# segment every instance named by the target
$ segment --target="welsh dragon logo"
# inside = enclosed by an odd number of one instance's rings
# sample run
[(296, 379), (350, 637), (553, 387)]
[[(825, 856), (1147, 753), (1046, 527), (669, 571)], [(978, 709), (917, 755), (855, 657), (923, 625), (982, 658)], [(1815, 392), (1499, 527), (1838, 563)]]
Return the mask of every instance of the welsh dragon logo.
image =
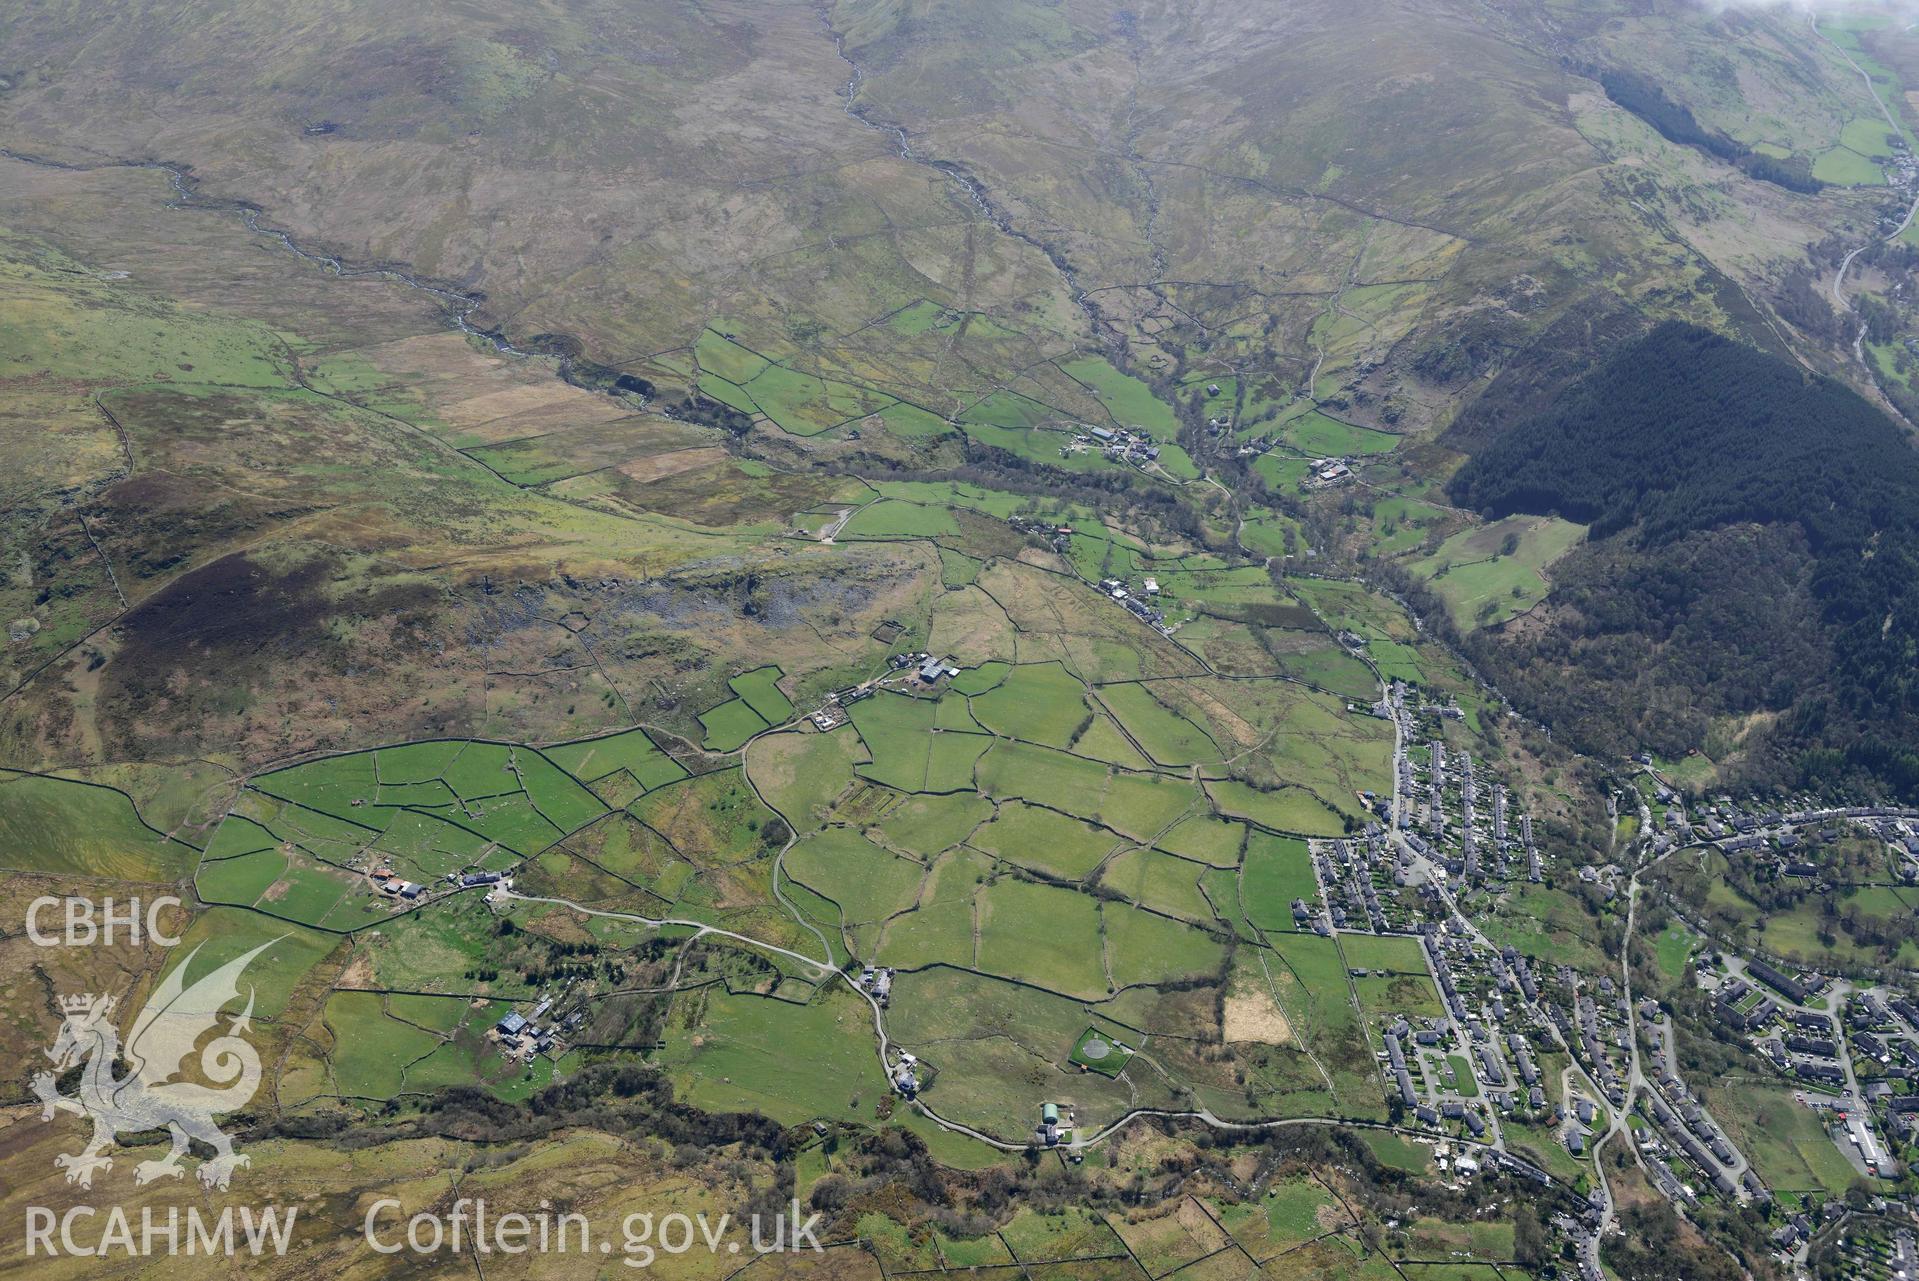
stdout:
[[(63, 1024), (54, 1046), (46, 1052), (56, 1071), (38, 1073), (32, 1082), (45, 1121), (64, 1110), (92, 1120), (93, 1136), (80, 1152), (55, 1157), (68, 1182), (91, 1188), (93, 1175), (113, 1164), (107, 1152), (119, 1135), (167, 1128), (173, 1145), (163, 1158), (140, 1162), (135, 1169), (136, 1184), (184, 1174), (180, 1162), (193, 1139), (213, 1148), (215, 1156), (198, 1166), (198, 1178), (209, 1188), (227, 1189), (233, 1170), (248, 1163), (213, 1119), (247, 1104), (263, 1079), (258, 1053), (246, 1039), (255, 997), (249, 987), (244, 1010), (229, 1017), (228, 1029), (199, 1050), (198, 1066), (215, 1087), (175, 1078), (206, 1032), (217, 1027), (223, 1008), (239, 995), (239, 978), (254, 958), (274, 944), (269, 941), (187, 985), (184, 977), (199, 947), (188, 953), (142, 1007), (131, 1027), (124, 1052), (110, 1017), (119, 1002), (112, 996), (86, 994), (61, 997)], [(76, 1094), (70, 1097), (58, 1092), (55, 1074), (84, 1063)], [(123, 1058), (131, 1067), (125, 1076), (115, 1076), (116, 1063)]]

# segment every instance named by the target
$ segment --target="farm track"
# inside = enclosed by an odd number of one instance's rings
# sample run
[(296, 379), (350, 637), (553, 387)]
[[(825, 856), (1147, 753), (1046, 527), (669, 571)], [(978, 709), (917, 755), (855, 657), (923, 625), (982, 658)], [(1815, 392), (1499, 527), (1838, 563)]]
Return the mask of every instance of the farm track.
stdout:
[[(1147, 1119), (1196, 1120), (1221, 1131), (1250, 1133), (1295, 1126), (1330, 1125), (1374, 1130), (1429, 1138), (1416, 1128), (1369, 1120), (1329, 1115), (1285, 1117), (1251, 1121), (1236, 1121), (1220, 1118), (1208, 1109), (1182, 1110), (1140, 1107), (1132, 1109), (1086, 1138), (1077, 1137), (1061, 1147), (1076, 1151), (1093, 1148), (1136, 1121)], [(882, 1070), (886, 1068), (891, 1047), (879, 1002), (843, 972), (800, 953), (745, 935), (689, 919), (657, 918), (591, 908), (561, 898), (525, 895), (505, 890), (505, 896), (516, 900), (561, 906), (595, 917), (625, 920), (656, 927), (691, 927), (696, 931), (688, 940), (709, 936), (724, 937), (801, 962), (821, 972), (821, 982), (835, 974), (864, 999), (872, 1010)], [(1027, 1141), (1010, 1141), (940, 1115), (922, 1100), (914, 1099), (913, 1106), (930, 1121), (948, 1131), (961, 1134), (1005, 1152), (1022, 1152), (1032, 1145)], [(1497, 1150), (1492, 1143), (1482, 1143), (1490, 1151)]]
[[(507, 892), (510, 898), (559, 906), (597, 917), (625, 920), (655, 928), (686, 928), (695, 931), (690, 938), (716, 937), (778, 955), (806, 966), (813, 981), (824, 985), (837, 976), (866, 1002), (872, 1014), (877, 1056), (883, 1075), (889, 1075), (892, 1045), (881, 1003), (833, 963), (833, 949), (824, 935), (778, 887), (784, 855), (800, 838), (792, 819), (767, 802), (748, 773), (747, 782), (761, 802), (787, 822), (789, 836), (775, 860), (774, 895), (784, 909), (821, 943), (823, 960), (778, 944), (690, 919), (662, 917), (592, 908), (561, 898)], [(1137, 1106), (1089, 1137), (1074, 1139), (1069, 1146), (1075, 1150), (1093, 1147), (1134, 1121), (1152, 1117), (1195, 1120), (1221, 1130), (1254, 1132), (1279, 1126), (1313, 1124), (1359, 1124), (1416, 1134), (1413, 1129), (1328, 1115), (1245, 1121), (1224, 1120), (1206, 1109), (1184, 1111)], [(936, 1125), (1006, 1152), (1025, 1150), (1029, 1143), (1005, 1139), (939, 1114), (923, 1100), (915, 1099), (912, 1104)], [(790, 723), (762, 731), (737, 750), (743, 761), (757, 739), (790, 727)], [(1330, 1089), (1332, 1076), (1309, 1047), (1306, 1054)], [(1254, 946), (1263, 954), (1273, 946), (1262, 937)], [(1212, 669), (1194, 656), (1205, 671)], [(1168, 828), (1187, 816), (1184, 812)]]

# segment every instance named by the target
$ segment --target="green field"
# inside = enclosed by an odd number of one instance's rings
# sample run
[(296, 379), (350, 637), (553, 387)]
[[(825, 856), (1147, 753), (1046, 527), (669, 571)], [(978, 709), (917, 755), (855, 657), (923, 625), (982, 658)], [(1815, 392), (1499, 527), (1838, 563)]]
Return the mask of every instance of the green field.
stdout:
[(1598, 925), (1569, 892), (1544, 885), (1529, 885), (1509, 896), (1497, 913), (1481, 921), (1482, 928), (1495, 942), (1511, 945), (1534, 959), (1600, 969), (1605, 963), (1605, 954)]
[(545, 749), (546, 757), (582, 781), (594, 783), (624, 769), (644, 789), (648, 790), (687, 777), (687, 771), (656, 745), (643, 729), (636, 728), (607, 736), (565, 744)]
[[(712, 751), (735, 751), (753, 737), (771, 728), (774, 723), (761, 714), (754, 703), (736, 691), (734, 697), (709, 709), (700, 715), (699, 722), (704, 732), (704, 746)], [(771, 697), (778, 697), (777, 690), (770, 690)], [(763, 689), (762, 702), (769, 702)]]
[(794, 707), (777, 686), (782, 671), (776, 666), (769, 665), (730, 677), (727, 685), (734, 697), (711, 708), (700, 715), (699, 722), (704, 733), (704, 744), (708, 749), (722, 752), (735, 750), (757, 735), (792, 719)]
[(1844, 186), (1870, 186), (1885, 185), (1885, 175), (1882, 166), (1873, 159), (1845, 146), (1837, 146), (1820, 154), (1813, 165), (1812, 176), (1819, 181)]
[(1793, 1100), (1790, 1089), (1753, 1085), (1709, 1085), (1702, 1091), (1714, 1118), (1726, 1128), (1729, 1137), (1750, 1159), (1770, 1187), (1782, 1192), (1842, 1192), (1858, 1177), (1850, 1162), (1826, 1134), (1819, 1114)]
[(1089, 714), (1085, 702), (1085, 687), (1058, 663), (1013, 667), (995, 688), (970, 698), (971, 710), (981, 725), (996, 734), (1065, 749)]
[[(336, 1044), (330, 1063), (340, 1095), (387, 1100), (407, 1089), (411, 1073), (430, 1059), (443, 1044), (443, 1037), (407, 1019), (389, 1016), (386, 997), (377, 993), (344, 991), (334, 993), (328, 1000), (323, 1016)], [(441, 1002), (453, 1009), (455, 1022), (463, 1004), (457, 1001)]]
[(897, 500), (882, 500), (860, 509), (842, 528), (838, 536), (842, 538), (923, 538), (958, 534), (958, 528), (949, 509), (937, 506), (925, 506)]
[(979, 896), (978, 920), (980, 968), (1066, 995), (1095, 998), (1107, 994), (1109, 985), (1101, 960), (1099, 906), (1091, 897), (1068, 890), (1009, 878), (990, 884)]
[(1688, 962), (1699, 941), (1697, 935), (1678, 921), (1674, 921), (1654, 940), (1656, 963), (1661, 974), (1675, 983), (1684, 980), (1688, 972)]
[(769, 665), (735, 676), (729, 680), (729, 687), (764, 721), (770, 725), (783, 723), (794, 715), (792, 705), (776, 685), (782, 674), (778, 667)]
[(980, 760), (977, 777), (980, 790), (990, 796), (1054, 805), (1062, 811), (1105, 825), (1135, 839), (1149, 840), (1198, 804), (1197, 791), (1187, 782), (1160, 775), (1116, 770), (1102, 763), (1028, 744), (999, 742)]
[(854, 781), (854, 767), (861, 757), (863, 744), (854, 731), (844, 727), (828, 734), (792, 733), (769, 735), (756, 741), (749, 753), (745, 768), (766, 801), (802, 832), (825, 820), (832, 804)]
[(919, 864), (886, 852), (859, 835), (841, 828), (830, 828), (800, 842), (785, 855), (786, 871), (796, 880), (839, 905), (848, 924), (877, 923), (914, 905), (925, 869)]
[(859, 775), (904, 791), (955, 792), (972, 788), (975, 762), (994, 740), (982, 733), (949, 732), (937, 726), (938, 705), (934, 700), (884, 692), (853, 704), (850, 710), (852, 722), (865, 744), (871, 760), (858, 766)]
[(1432, 1149), (1426, 1145), (1413, 1142), (1391, 1133), (1367, 1130), (1361, 1132), (1362, 1139), (1375, 1158), (1388, 1167), (1415, 1173), (1423, 1172), (1431, 1166)]
[(1177, 766), (1217, 760), (1220, 754), (1217, 746), (1204, 730), (1153, 697), (1149, 686), (1144, 684), (1116, 684), (1102, 687), (1098, 696), (1113, 712), (1132, 739), (1159, 765)]
[(1315, 410), (1291, 419), (1281, 430), (1280, 437), (1289, 446), (1313, 457), (1353, 456), (1389, 452), (1399, 444), (1399, 438), (1391, 434), (1342, 422)]
[(1557, 518), (1511, 517), (1485, 526), (1460, 532), (1445, 540), (1433, 553), (1409, 563), (1410, 571), (1426, 580), (1445, 602), (1455, 624), (1463, 630), (1500, 623), (1528, 610), (1551, 590), (1546, 569), (1583, 539), (1586, 528)]
[(891, 806), (878, 825), (886, 841), (891, 845), (929, 857), (959, 844), (993, 815), (992, 806), (984, 798), (968, 793), (907, 798)]
[(1217, 868), (1233, 868), (1239, 866), (1249, 830), (1242, 824), (1224, 821), (1210, 815), (1197, 814), (1180, 822), (1159, 837), (1157, 847), (1186, 858), (1206, 863)]
[(1250, 820), (1255, 823), (1279, 831), (1311, 836), (1336, 836), (1344, 833), (1345, 827), (1339, 816), (1312, 793), (1296, 786), (1265, 790), (1234, 780), (1207, 783), (1207, 789), (1222, 814)]
[(1309, 934), (1274, 933), (1267, 936), (1275, 954), (1265, 968), (1294, 1035), (1310, 1047), (1330, 1075), (1334, 1104), (1341, 1114), (1358, 1117), (1384, 1116), (1384, 1103), (1372, 1051), (1346, 986), (1345, 968), (1334, 940)]
[(1061, 880), (1082, 880), (1124, 842), (1117, 833), (1062, 813), (1015, 800), (1001, 806), (991, 821), (973, 832), (969, 841), (975, 848), (1017, 865)]
[(1428, 976), (1430, 972), (1420, 940), (1414, 937), (1377, 935), (1346, 934), (1341, 936), (1341, 947), (1349, 966), (1379, 972)]
[(1199, 886), (1208, 871), (1204, 865), (1147, 848), (1134, 848), (1120, 853), (1107, 864), (1101, 876), (1101, 884), (1122, 894), (1131, 901), (1150, 910), (1187, 921), (1208, 925), (1214, 923), (1215, 907)]
[(681, 997), (659, 1058), (688, 1102), (713, 1111), (753, 1110), (789, 1126), (816, 1119), (854, 1119), (870, 1113), (871, 1101), (886, 1089), (872, 1046), (870, 1016), (862, 1003), (849, 997), (826, 998), (807, 1005), (704, 989)]
[(174, 881), (189, 871), (198, 857), (198, 851), (144, 824), (127, 796), (105, 787), (0, 769), (0, 857), (0, 864), (12, 869), (137, 881)]
[(1101, 398), (1115, 426), (1142, 430), (1163, 442), (1173, 440), (1177, 432), (1177, 422), (1171, 409), (1143, 382), (1114, 368), (1109, 362), (1099, 358), (1087, 358), (1062, 364), (1061, 368), (1069, 376), (1091, 388)]
[(1305, 841), (1255, 831), (1248, 839), (1239, 895), (1249, 920), (1263, 930), (1292, 931), (1295, 927), (1289, 905), (1296, 899), (1304, 899), (1309, 905), (1318, 902), (1319, 892)]
[[(162, 975), (176, 965), (187, 965), (185, 980), (188, 984), (247, 953), (264, 946), (242, 975), (243, 993), (252, 988), (254, 1017), (270, 1020), (284, 1012), (307, 977), (339, 944), (338, 938), (281, 922), (260, 914), (228, 908), (214, 908), (198, 915), (176, 948), (172, 949)], [(237, 1007), (244, 1002), (244, 995), (230, 1004)]]
[(1114, 988), (1124, 988), (1138, 984), (1165, 984), (1220, 977), (1226, 954), (1220, 936), (1134, 905), (1108, 901), (1101, 906), (1102, 927), (1105, 935), (1106, 965)]

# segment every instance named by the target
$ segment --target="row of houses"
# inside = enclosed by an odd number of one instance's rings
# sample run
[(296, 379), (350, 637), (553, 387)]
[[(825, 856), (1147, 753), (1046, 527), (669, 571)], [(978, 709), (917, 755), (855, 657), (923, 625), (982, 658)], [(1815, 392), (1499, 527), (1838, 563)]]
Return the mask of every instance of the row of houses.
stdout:
[(1486, 781), (1469, 752), (1451, 752), (1445, 742), (1445, 723), (1461, 715), (1456, 705), (1424, 702), (1401, 681), (1395, 681), (1386, 698), (1385, 714), (1399, 725), (1402, 744), (1424, 743), (1423, 754), (1410, 748), (1400, 751), (1395, 767), (1408, 844), (1444, 868), (1448, 876), (1468, 888), (1497, 893), (1522, 872), (1535, 883), (1544, 879), (1545, 862), (1533, 839), (1532, 821), (1502, 784)]
[(1145, 579), (1138, 591), (1133, 590), (1125, 580), (1114, 578), (1102, 579), (1098, 585), (1100, 591), (1137, 618), (1164, 634), (1172, 633), (1163, 612), (1155, 603), (1161, 591), (1156, 579), (1150, 577)]

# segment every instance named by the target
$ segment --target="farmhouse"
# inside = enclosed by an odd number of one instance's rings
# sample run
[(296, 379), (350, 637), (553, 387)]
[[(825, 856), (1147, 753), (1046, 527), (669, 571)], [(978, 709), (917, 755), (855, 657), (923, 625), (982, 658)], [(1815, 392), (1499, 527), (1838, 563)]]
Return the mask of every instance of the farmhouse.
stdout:
[(1060, 1118), (1058, 1104), (1047, 1102), (1042, 1105), (1042, 1110), (1040, 1131), (1047, 1146), (1057, 1145), (1061, 1139)]
[(895, 971), (889, 968), (877, 968), (865, 967), (858, 985), (868, 992), (883, 1008), (890, 1004), (890, 994)]
[(1352, 479), (1353, 473), (1344, 459), (1334, 458), (1325, 458), (1314, 461), (1303, 483), (1307, 489), (1328, 487)]

